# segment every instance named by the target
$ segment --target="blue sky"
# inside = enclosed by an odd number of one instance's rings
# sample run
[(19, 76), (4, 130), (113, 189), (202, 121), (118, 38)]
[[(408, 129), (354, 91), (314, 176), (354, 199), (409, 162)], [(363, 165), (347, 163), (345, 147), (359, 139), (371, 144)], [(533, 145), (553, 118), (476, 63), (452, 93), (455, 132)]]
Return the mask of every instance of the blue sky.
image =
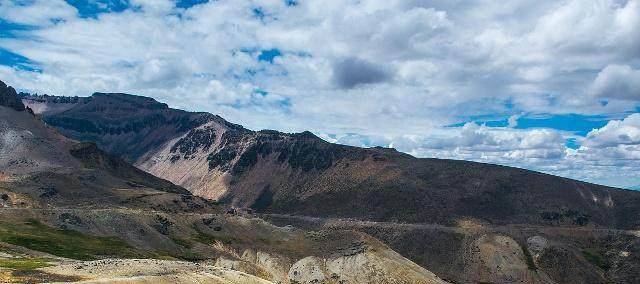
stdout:
[(360, 146), (391, 146), (420, 157), (462, 159), (516, 166), (598, 183), (624, 187), (640, 186), (640, 0), (550, 0), (484, 1), (398, 0), (394, 1), (216, 0), (0, 0), (0, 79), (21, 90), (42, 93), (86, 96), (96, 91), (133, 93), (149, 96), (179, 108), (212, 112), (253, 129), (275, 129), (289, 132), (312, 131), (329, 141)]

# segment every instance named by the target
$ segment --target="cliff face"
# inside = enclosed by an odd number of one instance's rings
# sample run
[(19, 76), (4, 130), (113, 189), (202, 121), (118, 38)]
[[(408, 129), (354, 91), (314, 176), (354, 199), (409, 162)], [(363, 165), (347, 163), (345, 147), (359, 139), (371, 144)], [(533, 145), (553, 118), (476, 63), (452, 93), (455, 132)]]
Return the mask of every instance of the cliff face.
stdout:
[(121, 156), (141, 169), (185, 187), (196, 195), (228, 202), (235, 206), (252, 208), (260, 212), (298, 214), (325, 217), (350, 217), (368, 220), (451, 224), (469, 218), (496, 224), (524, 223), (529, 224), (575, 226), (598, 226), (616, 228), (638, 228), (640, 220), (631, 217), (640, 214), (640, 193), (595, 185), (520, 169), (471, 162), (433, 159), (418, 159), (391, 149), (379, 148), (360, 148), (328, 143), (308, 132), (290, 134), (273, 131), (251, 131), (209, 113), (193, 113), (172, 109), (150, 98), (120, 94), (96, 94), (58, 113), (44, 114), (44, 120), (68, 136), (97, 143), (101, 148)]

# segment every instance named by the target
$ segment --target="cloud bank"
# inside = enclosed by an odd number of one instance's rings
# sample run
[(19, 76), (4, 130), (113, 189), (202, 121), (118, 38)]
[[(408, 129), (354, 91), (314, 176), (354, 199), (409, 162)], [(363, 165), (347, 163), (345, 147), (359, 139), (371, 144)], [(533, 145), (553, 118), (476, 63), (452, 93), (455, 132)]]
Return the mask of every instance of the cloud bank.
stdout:
[(362, 146), (393, 146), (418, 156), (475, 160), (517, 166), (611, 185), (624, 186), (640, 184), (636, 115), (640, 98), (640, 4), (639, 0), (493, 1), (417, 1), (413, 0), (315, 1), (236, 1), (102, 0), (94, 1), (30, 0), (0, 0), (0, 76), (5, 82), (28, 91), (64, 95), (89, 95), (95, 91), (126, 92), (149, 96), (183, 109), (213, 112), (254, 129), (270, 128), (285, 131), (311, 130), (330, 141)]

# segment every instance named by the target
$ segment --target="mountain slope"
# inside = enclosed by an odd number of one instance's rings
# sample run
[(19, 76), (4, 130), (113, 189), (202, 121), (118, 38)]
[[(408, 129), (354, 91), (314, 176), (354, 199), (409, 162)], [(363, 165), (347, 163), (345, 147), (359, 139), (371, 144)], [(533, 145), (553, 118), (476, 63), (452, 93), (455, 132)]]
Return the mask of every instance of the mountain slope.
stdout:
[(472, 162), (434, 159), (419, 159), (392, 149), (378, 148), (366, 149), (328, 143), (308, 132), (289, 134), (272, 131), (251, 131), (226, 121), (215, 115), (174, 110), (149, 98), (120, 94), (97, 94), (61, 108), (51, 101), (24, 100), (31, 108), (60, 109), (64, 111), (42, 113), (45, 121), (70, 137), (91, 141), (124, 157), (141, 169), (185, 187), (196, 195), (224, 201), (238, 207), (250, 207), (262, 212), (295, 214), (328, 217), (350, 217), (369, 220), (451, 224), (470, 218), (495, 224), (524, 223), (528, 224), (582, 226), (589, 225), (617, 228), (639, 228), (640, 220), (631, 217), (640, 215), (640, 193), (591, 184), (520, 169)]
[(17, 96), (14, 89), (2, 84), (0, 90), (4, 99), (0, 106), (0, 192), (8, 196), (3, 202), (3, 207), (69, 207), (86, 206), (94, 208), (113, 206), (146, 206), (153, 204), (181, 210), (190, 209), (194, 206), (201, 209), (207, 206), (205, 200), (188, 198), (190, 202), (170, 202), (175, 198), (182, 199), (191, 195), (188, 191), (165, 180), (156, 177), (130, 165), (117, 157), (103, 152), (91, 143), (82, 143), (71, 140), (60, 134), (55, 129), (48, 126), (26, 109)]
[[(97, 146), (112, 149), (142, 169), (188, 187), (192, 192), (222, 200), (240, 207), (251, 207), (260, 212), (285, 214), (233, 214), (195, 214), (188, 209), (182, 211), (155, 205), (139, 205), (134, 209), (115, 209), (110, 205), (98, 210), (54, 209), (36, 211), (0, 210), (0, 220), (11, 220), (17, 230), (29, 230), (34, 226), (27, 218), (34, 218), (44, 223), (93, 235), (119, 236), (136, 249), (131, 252), (146, 256), (158, 254), (184, 259), (206, 259), (220, 267), (243, 271), (274, 282), (297, 283), (344, 281), (356, 283), (442, 283), (431, 271), (446, 280), (456, 283), (636, 283), (638, 267), (637, 196), (632, 192), (588, 184), (518, 169), (469, 162), (414, 158), (391, 149), (378, 148), (364, 149), (327, 143), (309, 133), (288, 134), (271, 131), (251, 131), (225, 121), (214, 115), (173, 110), (148, 98), (118, 94), (97, 94), (90, 98), (26, 97), (24, 103), (70, 137), (97, 142)], [(95, 147), (81, 147), (70, 159), (83, 168), (118, 169), (123, 161), (118, 159), (93, 158)], [(147, 277), (144, 270), (134, 275), (138, 280)], [(0, 221), (0, 243), (5, 223)], [(54, 267), (54, 271), (66, 271), (62, 265)], [(136, 173), (133, 168), (120, 174)], [(283, 227), (273, 226), (256, 216)], [(618, 230), (613, 227), (635, 229)]]
[[(366, 149), (327, 143), (309, 132), (289, 134), (272, 131), (251, 131), (226, 121), (215, 115), (174, 110), (149, 98), (120, 94), (98, 93), (69, 107), (49, 107), (65, 111), (43, 114), (44, 120), (70, 137), (95, 142), (101, 147), (114, 150), (143, 170), (176, 183), (203, 197), (222, 200), (239, 207), (251, 207), (261, 212), (284, 213), (330, 217), (351, 217), (370, 220), (452, 224), (466, 218), (474, 218), (496, 224), (519, 223), (582, 226), (590, 224), (600, 226), (622, 228), (638, 228), (640, 221), (630, 217), (640, 213), (640, 193), (591, 184), (515, 168), (461, 161), (432, 159), (418, 159), (391, 149), (379, 148)], [(25, 99), (28, 106), (56, 104)]]
[[(400, 255), (369, 235), (351, 230), (319, 230), (311, 232), (290, 227), (277, 227), (251, 215), (240, 214), (234, 210), (225, 212), (223, 207), (193, 195), (184, 189), (132, 166), (120, 158), (104, 152), (93, 143), (77, 141), (64, 137), (25, 108), (12, 87), (3, 87), (0, 108), (0, 282), (18, 283), (65, 282), (85, 280), (89, 283), (272, 283), (406, 283), (445, 284), (437, 276)], [(151, 259), (168, 259), (172, 261), (160, 261)], [(131, 258), (148, 258), (139, 261)]]

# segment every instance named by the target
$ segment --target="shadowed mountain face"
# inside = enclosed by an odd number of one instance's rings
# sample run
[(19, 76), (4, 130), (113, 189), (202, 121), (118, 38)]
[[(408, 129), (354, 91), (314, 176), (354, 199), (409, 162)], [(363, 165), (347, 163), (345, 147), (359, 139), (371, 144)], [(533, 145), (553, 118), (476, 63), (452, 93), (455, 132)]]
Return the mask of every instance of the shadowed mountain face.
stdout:
[(631, 217), (640, 215), (640, 193), (591, 184), (520, 169), (472, 162), (434, 159), (420, 159), (386, 148), (359, 148), (328, 143), (308, 132), (289, 134), (272, 131), (251, 131), (207, 113), (193, 113), (172, 109), (150, 98), (121, 94), (96, 93), (91, 97), (65, 104), (25, 99), (25, 103), (33, 109), (40, 109), (45, 121), (69, 137), (95, 142), (102, 148), (120, 155), (141, 169), (185, 187), (196, 195), (225, 201), (239, 207), (251, 207), (261, 212), (294, 214), (328, 217), (350, 217), (368, 220), (452, 224), (468, 218), (495, 224), (523, 223), (544, 225), (595, 226), (618, 228), (639, 228), (640, 219)]

